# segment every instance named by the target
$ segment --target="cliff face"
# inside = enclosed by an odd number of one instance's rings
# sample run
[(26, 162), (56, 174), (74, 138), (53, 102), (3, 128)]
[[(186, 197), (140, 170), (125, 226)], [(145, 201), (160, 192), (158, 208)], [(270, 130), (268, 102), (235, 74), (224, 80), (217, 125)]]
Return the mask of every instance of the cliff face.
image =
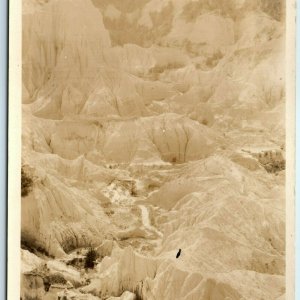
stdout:
[[(285, 133), (284, 7), (279, 2), (261, 1), (233, 1), (143, 0), (139, 1), (57, 0), (41, 1), (23, 0), (23, 88), (22, 166), (32, 182), (27, 194), (22, 197), (22, 296), (52, 299), (59, 295), (79, 299), (210, 299), (278, 299), (284, 297), (285, 243), (284, 149)], [(98, 254), (95, 271), (80, 270), (88, 247), (94, 247)], [(182, 251), (179, 259), (175, 257), (179, 247)], [(58, 277), (66, 278), (57, 283)]]

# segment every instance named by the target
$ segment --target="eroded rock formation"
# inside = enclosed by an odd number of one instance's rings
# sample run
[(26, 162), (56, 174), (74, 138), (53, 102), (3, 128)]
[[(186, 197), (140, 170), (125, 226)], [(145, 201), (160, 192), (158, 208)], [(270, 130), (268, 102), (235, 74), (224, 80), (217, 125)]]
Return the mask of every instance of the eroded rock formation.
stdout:
[[(285, 131), (284, 10), (281, 3), (266, 1), (111, 0), (53, 0), (45, 1), (23, 0), (23, 89), (22, 165), (32, 182), (29, 192), (22, 199), (22, 299), (137, 299), (158, 300), (189, 299), (206, 300), (237, 299), (258, 300), (283, 299), (285, 292), (285, 163)], [(83, 269), (86, 251), (92, 247), (97, 253), (94, 270)], [(179, 248), (183, 250), (177, 260), (176, 255)]]

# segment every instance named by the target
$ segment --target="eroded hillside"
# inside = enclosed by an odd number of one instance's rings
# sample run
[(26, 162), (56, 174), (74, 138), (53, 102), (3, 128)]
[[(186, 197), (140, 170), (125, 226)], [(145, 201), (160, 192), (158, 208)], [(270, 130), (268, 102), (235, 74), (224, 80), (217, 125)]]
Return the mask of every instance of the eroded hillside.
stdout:
[[(45, 1), (23, 0), (23, 40), (22, 169), (29, 179), (22, 200), (22, 299), (54, 299), (65, 296), (69, 299), (137, 299), (158, 300), (191, 299), (200, 300), (285, 299), (285, 132), (284, 7), (280, 1), (260, 1), (120, 0), (51, 0)], [(91, 248), (96, 251), (92, 270), (84, 267), (87, 252)], [(183, 250), (177, 260), (176, 255), (179, 248)]]

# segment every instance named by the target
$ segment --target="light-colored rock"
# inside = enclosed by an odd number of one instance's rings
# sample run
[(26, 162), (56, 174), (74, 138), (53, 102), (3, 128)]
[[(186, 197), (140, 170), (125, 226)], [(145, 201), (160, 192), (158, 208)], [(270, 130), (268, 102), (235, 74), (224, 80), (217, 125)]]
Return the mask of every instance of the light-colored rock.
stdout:
[[(232, 300), (283, 299), (285, 295), (285, 74), (284, 24), (279, 14), (261, 1), (243, 0), (205, 0), (201, 1), (179, 0), (40, 0), (23, 0), (22, 167), (33, 181), (28, 194), (22, 198), (22, 226), (21, 231), (23, 246), (33, 251), (22, 250), (22, 297), (42, 299), (77, 299), (218, 300), (223, 299)], [(46, 274), (58, 274), (71, 284), (53, 284), (47, 293), (43, 287)], [(88, 248), (94, 248), (98, 256), (93, 269), (83, 269)], [(73, 258), (81, 258), (80, 263), (74, 263)], [(177, 259), (178, 248), (182, 252)]]

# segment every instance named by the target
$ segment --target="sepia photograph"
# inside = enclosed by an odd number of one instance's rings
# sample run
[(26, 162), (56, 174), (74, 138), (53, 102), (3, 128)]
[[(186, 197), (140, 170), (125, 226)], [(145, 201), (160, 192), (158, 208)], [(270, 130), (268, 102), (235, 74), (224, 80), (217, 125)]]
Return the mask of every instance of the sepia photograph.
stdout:
[(10, 143), (9, 206), (8, 299), (37, 300), (262, 300), (293, 300), (294, 278), (293, 244), (294, 232), (294, 53), (294, 2), (284, 0), (17, 0), (10, 22), (11, 43), (10, 48)]

